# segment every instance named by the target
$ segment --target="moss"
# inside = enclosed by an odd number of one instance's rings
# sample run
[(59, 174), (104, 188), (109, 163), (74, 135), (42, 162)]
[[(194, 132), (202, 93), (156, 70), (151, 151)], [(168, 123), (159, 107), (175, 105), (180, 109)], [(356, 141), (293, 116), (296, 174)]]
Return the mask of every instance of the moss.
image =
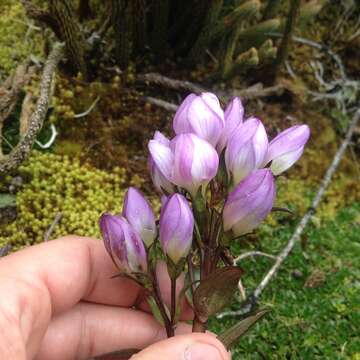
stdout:
[(1, 228), (0, 245), (10, 242), (15, 249), (38, 242), (43, 241), (44, 234), (52, 223), (57, 213), (61, 211), (62, 219), (51, 234), (53, 238), (72, 233), (87, 236), (99, 236), (97, 223), (100, 214), (104, 211), (120, 212), (126, 185), (128, 181), (125, 174), (125, 169), (115, 168), (111, 174), (85, 165), (81, 165), (79, 161), (68, 157), (46, 153), (34, 152), (31, 157), (19, 170), (23, 177), (29, 179), (17, 196), (17, 207), (18, 215), (16, 221)]
[(9, 0), (1, 0), (0, 17), (0, 79), (5, 77), (15, 68), (17, 64), (24, 60), (31, 54), (37, 57), (41, 54), (42, 42), (42, 32), (38, 31), (26, 18), (24, 9), (20, 2), (17, 2)]

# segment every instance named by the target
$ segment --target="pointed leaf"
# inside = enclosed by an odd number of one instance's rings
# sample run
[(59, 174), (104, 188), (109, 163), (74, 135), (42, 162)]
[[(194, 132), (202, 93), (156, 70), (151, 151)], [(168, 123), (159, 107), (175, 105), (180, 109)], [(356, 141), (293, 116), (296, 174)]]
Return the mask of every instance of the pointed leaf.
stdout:
[(233, 266), (229, 266), (217, 269), (204, 280), (200, 284), (194, 294), (194, 299), (195, 311), (199, 318), (206, 320), (208, 317), (217, 313), (227, 305), (228, 305), (237, 289), (238, 282), (243, 272), (241, 268)]
[[(151, 311), (155, 319), (160, 325), (165, 326), (164, 321), (158, 306), (153, 296), (149, 296), (147, 299), (149, 305), (151, 309)], [(166, 305), (164, 303), (164, 306), (166, 313), (170, 319), (170, 312)]]
[(253, 325), (265, 315), (270, 311), (267, 309), (261, 309), (256, 312), (242, 320), (238, 323), (232, 327), (226, 330), (221, 334), (217, 337), (224, 345), (228, 349), (235, 345), (242, 335), (243, 336), (249, 329)]

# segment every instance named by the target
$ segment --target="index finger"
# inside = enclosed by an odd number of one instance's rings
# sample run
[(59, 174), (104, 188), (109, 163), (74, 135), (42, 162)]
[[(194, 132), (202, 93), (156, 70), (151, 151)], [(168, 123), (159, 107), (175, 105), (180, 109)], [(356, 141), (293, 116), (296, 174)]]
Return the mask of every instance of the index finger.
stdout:
[[(125, 278), (111, 279), (116, 270), (101, 241), (85, 237), (69, 236), (64, 238), (33, 246), (4, 258), (0, 259), (0, 289), (6, 279), (17, 279), (31, 287), (44, 290), (51, 300), (51, 306), (53, 315), (68, 309), (83, 299), (104, 304), (124, 306), (133, 306), (140, 292), (140, 287), (132, 281)], [(28, 298), (28, 301), (39, 301), (39, 299)]]

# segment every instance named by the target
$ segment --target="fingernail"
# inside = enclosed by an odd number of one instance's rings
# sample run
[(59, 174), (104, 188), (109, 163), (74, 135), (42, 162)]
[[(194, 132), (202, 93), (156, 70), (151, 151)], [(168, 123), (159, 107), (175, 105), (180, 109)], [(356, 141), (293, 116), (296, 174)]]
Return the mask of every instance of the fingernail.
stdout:
[(185, 360), (223, 360), (223, 358), (220, 353), (218, 349), (214, 346), (208, 344), (200, 343), (195, 343), (189, 347), (185, 350), (184, 359)]

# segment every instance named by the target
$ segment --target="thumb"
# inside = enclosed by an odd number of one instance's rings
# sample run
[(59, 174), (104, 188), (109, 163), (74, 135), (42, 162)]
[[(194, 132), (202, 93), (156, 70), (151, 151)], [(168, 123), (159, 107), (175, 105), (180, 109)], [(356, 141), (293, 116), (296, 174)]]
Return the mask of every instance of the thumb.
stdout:
[(200, 333), (194, 333), (192, 334), (176, 336), (156, 343), (148, 347), (132, 357), (133, 360), (191, 360), (230, 360), (230, 353), (228, 353), (220, 341), (216, 339), (213, 335)]

